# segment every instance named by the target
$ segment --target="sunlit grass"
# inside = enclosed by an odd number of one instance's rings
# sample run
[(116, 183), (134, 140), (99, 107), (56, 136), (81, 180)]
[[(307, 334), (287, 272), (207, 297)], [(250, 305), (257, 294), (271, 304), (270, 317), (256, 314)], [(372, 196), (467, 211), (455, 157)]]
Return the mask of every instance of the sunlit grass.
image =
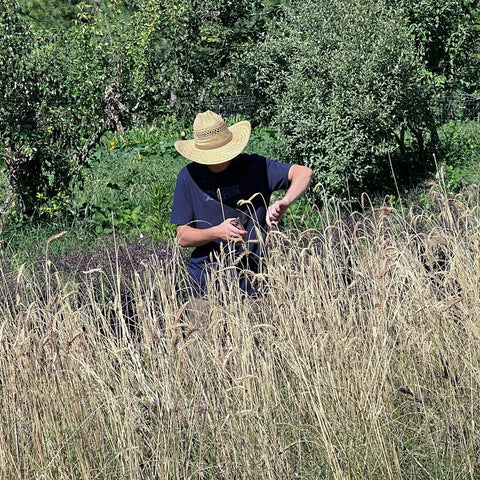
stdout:
[[(200, 325), (181, 289), (186, 267), (177, 248), (167, 258), (148, 253), (137, 270), (125, 276), (115, 263), (79, 272), (76, 279), (67, 279), (48, 260), (40, 270), (2, 268), (0, 392), (0, 468), (3, 478), (19, 479), (270, 478), (294, 479), (477, 478), (480, 472), (478, 454), (480, 443), (477, 422), (479, 417), (480, 309), (480, 216), (476, 204), (463, 197), (448, 199), (434, 188), (429, 209), (396, 210), (388, 206), (369, 210), (342, 221), (334, 214), (322, 216), (329, 220), (307, 231), (280, 231), (269, 234), (266, 268), (255, 279), (265, 285), (263, 296), (255, 300), (242, 299), (236, 289), (212, 291), (204, 307), (204, 323)], [(231, 272), (227, 266), (220, 269), (220, 286)]]

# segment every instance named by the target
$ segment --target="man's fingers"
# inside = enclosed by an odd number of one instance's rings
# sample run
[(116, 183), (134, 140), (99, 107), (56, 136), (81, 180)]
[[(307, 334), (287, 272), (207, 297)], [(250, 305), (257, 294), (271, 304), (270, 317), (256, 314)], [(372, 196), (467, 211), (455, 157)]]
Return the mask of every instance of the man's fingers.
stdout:
[(240, 225), (239, 224), (237, 220), (238, 219), (228, 219), (228, 222), (229, 220), (231, 224), (241, 236), (246, 235), (244, 234), (249, 233)]
[(271, 215), (267, 215), (266, 222), (268, 227), (272, 228), (276, 228), (278, 225), (278, 221), (276, 218), (276, 216)]
[(266, 222), (268, 227), (273, 228), (278, 227), (279, 222), (285, 213), (288, 207), (288, 203), (282, 200), (283, 201), (277, 201), (268, 207), (266, 217)]

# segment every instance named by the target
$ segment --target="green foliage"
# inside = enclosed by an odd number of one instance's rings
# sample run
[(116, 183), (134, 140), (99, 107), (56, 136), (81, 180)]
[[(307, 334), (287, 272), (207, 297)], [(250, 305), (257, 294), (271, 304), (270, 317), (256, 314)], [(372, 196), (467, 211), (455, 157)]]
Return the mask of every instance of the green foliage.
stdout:
[(155, 240), (162, 239), (171, 239), (176, 232), (176, 227), (170, 223), (170, 216), (173, 199), (173, 191), (171, 187), (162, 182), (156, 182), (151, 186), (147, 192), (149, 200), (149, 213), (144, 219), (142, 227), (144, 232), (151, 238)]
[(149, 128), (125, 132), (123, 141), (117, 137), (112, 140), (105, 138), (102, 147), (97, 149), (91, 158), (90, 167), (86, 172), (82, 187), (75, 190), (75, 216), (96, 234), (108, 234), (114, 231), (119, 235), (129, 237), (147, 236), (155, 240), (170, 238), (174, 230), (169, 220), (176, 176), (185, 163), (174, 148), (174, 141), (165, 138), (159, 130)]
[(135, 28), (132, 28), (132, 34), (141, 36), (144, 41), (138, 42), (137, 57), (141, 58), (145, 67), (142, 80), (145, 90), (145, 100), (142, 113), (149, 122), (173, 110), (179, 119), (190, 123), (197, 112), (203, 109), (209, 99), (236, 93), (241, 87), (236, 60), (244, 56), (253, 46), (261, 34), (266, 19), (262, 14), (264, 8), (261, 1), (242, 0), (233, 2), (229, 0), (210, 0), (202, 2), (191, 0), (142, 0), (136, 7), (132, 17)]
[(20, 15), (37, 30), (41, 30), (58, 31), (72, 26), (78, 12), (77, 6), (81, 0), (19, 0)]
[[(209, 107), (210, 100), (240, 92), (255, 94), (261, 120), (274, 128), (255, 133), (264, 137), (257, 144), (254, 134), (249, 149), (282, 160), (312, 165), (327, 194), (354, 200), (364, 189), (388, 191), (391, 183), (389, 155), (396, 174), (405, 185), (430, 166), (431, 146), (437, 141), (428, 105), (432, 85), (474, 89), (478, 81), (474, 59), (479, 47), (473, 31), (478, 24), (479, 0), (449, 0), (440, 4), (427, 0), (416, 2), (405, 0), (388, 9), (389, 0), (373, 1), (308, 0), (304, 2), (248, 0), (138, 0), (79, 1), (75, 0), (19, 0), (20, 8), (10, 0), (0, 0), (0, 155), (9, 180), (4, 189), (13, 188), (17, 206), (23, 217), (39, 216), (53, 221), (64, 215), (77, 220), (92, 206), (79, 203), (73, 191), (85, 177), (83, 170), (105, 133), (110, 130), (115, 155), (175, 157), (173, 145), (159, 137), (152, 148), (148, 125), (160, 126), (168, 138), (179, 137), (183, 125), (191, 125), (195, 113)], [(122, 198), (118, 209), (112, 202), (120, 199), (116, 180), (106, 181), (103, 194), (95, 197), (96, 226), (108, 231), (112, 217), (121, 228), (158, 231), (160, 227), (150, 216), (158, 218), (159, 205), (168, 203), (166, 187), (172, 181), (153, 177), (144, 189), (153, 204), (140, 207)]]
[(5, 147), (2, 153), (10, 174), (23, 215), (29, 217), (43, 200), (56, 197), (67, 192), (70, 182), (75, 180), (80, 152), (90, 143), (98, 127), (98, 114), (100, 106), (97, 101), (98, 83), (94, 77), (87, 77), (90, 71), (85, 68), (84, 58), (73, 43), (65, 40), (65, 48), (59, 49), (58, 39), (49, 41), (30, 31), (21, 21), (14, 10), (8, 6), (3, 10), (0, 26), (4, 40), (0, 54), (2, 69), (0, 83), (3, 94), (0, 101), (0, 136)]
[(461, 189), (472, 185), (473, 184), (478, 187), (480, 180), (480, 122), (468, 122), (452, 121), (442, 126), (439, 132), (439, 149), (438, 160), (442, 168), (444, 180), (450, 192), (457, 193)]
[(479, 89), (478, 63), (480, 51), (478, 29), (480, 22), (480, 2), (476, 0), (444, 0), (440, 2), (433, 0), (395, 0), (392, 4), (403, 9), (408, 23), (414, 33), (419, 52), (425, 63), (426, 72), (432, 81), (431, 85), (437, 92), (445, 89), (473, 92)]
[(303, 163), (314, 168), (317, 182), (321, 183), (328, 194), (333, 194), (342, 200), (357, 199), (361, 191), (389, 188), (388, 155), (407, 148), (404, 137), (407, 129), (412, 132), (421, 161), (426, 159), (425, 134), (431, 126), (428, 107), (419, 85), (422, 67), (417, 59), (410, 34), (402, 24), (398, 12), (388, 8), (383, 2), (361, 1), (347, 2), (309, 1), (284, 8), (284, 18), (272, 24), (268, 34), (249, 59), (250, 72), (255, 76), (255, 92), (264, 118), (275, 123), (282, 132), (277, 152), (281, 160)]
[(248, 153), (256, 153), (269, 158), (276, 158), (277, 150), (277, 144), (280, 132), (276, 128), (259, 126), (252, 129), (251, 137), (245, 151)]
[[(15, 7), (6, 0), (2, 0), (0, 27), (3, 41), (0, 47), (0, 86), (2, 93), (0, 100), (0, 137), (4, 146), (1, 151), (22, 215), (28, 217), (37, 214), (55, 215), (62, 201), (68, 207), (72, 186), (81, 179), (81, 168), (87, 164), (89, 155), (107, 130), (114, 129), (121, 131), (128, 125), (141, 93), (141, 88), (136, 81), (142, 66), (133, 52), (137, 37), (126, 43), (126, 26), (118, 22), (115, 36), (109, 34), (110, 19), (105, 15), (100, 15), (98, 10), (84, 8), (79, 26), (54, 35), (32, 31), (19, 15)], [(111, 17), (115, 18), (120, 14), (112, 7)]]
[[(0, 100), (0, 136), (5, 147), (2, 152), (21, 213), (25, 217), (36, 215), (55, 216), (62, 208), (68, 212), (72, 185), (81, 180), (81, 169), (88, 161), (89, 154), (107, 130), (118, 131), (120, 138), (136, 115), (136, 123), (161, 123), (163, 117), (170, 119), (174, 112), (179, 119), (191, 119), (207, 97), (235, 92), (238, 87), (238, 76), (231, 59), (242, 56), (255, 42), (264, 22), (261, 12), (263, 2), (231, 1), (186, 2), (142, 0), (136, 3), (114, 0), (107, 2), (81, 2), (73, 8), (78, 14), (74, 23), (64, 30), (52, 28), (56, 33), (43, 29), (41, 18), (32, 19), (25, 12), (29, 4), (24, 0), (22, 12), (8, 0), (2, 0), (1, 33), (4, 40), (0, 48), (0, 88), (3, 93)], [(39, 10), (36, 3), (29, 15), (35, 16)], [(54, 5), (45, 4), (45, 15)]]

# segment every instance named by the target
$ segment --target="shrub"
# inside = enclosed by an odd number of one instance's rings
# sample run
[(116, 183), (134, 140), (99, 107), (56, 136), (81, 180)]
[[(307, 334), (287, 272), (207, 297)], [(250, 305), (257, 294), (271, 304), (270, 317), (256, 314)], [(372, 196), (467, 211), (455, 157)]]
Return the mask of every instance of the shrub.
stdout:
[(414, 35), (419, 51), (432, 83), (432, 87), (435, 91), (439, 89), (450, 91), (460, 90), (472, 93), (480, 87), (478, 72), (479, 38), (478, 32), (480, 19), (480, 3), (476, 0), (444, 0), (440, 2), (433, 0), (389, 0), (389, 2), (404, 11), (406, 19)]
[(141, 35), (128, 37), (129, 30), (116, 9), (112, 7), (110, 17), (118, 17), (113, 33), (109, 31), (109, 17), (105, 12), (99, 14), (98, 5), (86, 7), (81, 12), (77, 26), (55, 34), (31, 30), (9, 0), (1, 0), (0, 33), (2, 40), (0, 47), (0, 90), (0, 137), (2, 144), (0, 150), (10, 181), (10, 187), (23, 216), (43, 215), (49, 218), (66, 213), (65, 205), (70, 204), (72, 187), (81, 180), (81, 170), (88, 162), (89, 156), (107, 130), (122, 132), (128, 125), (142, 95), (142, 75), (145, 68), (138, 53), (143, 39)]
[(466, 187), (472, 184), (478, 184), (480, 177), (480, 123), (476, 121), (467, 122), (457, 121), (452, 121), (442, 126), (439, 130), (439, 140), (438, 159), (444, 169), (445, 179), (448, 188), (453, 192), (458, 192), (461, 188)]
[[(32, 32), (17, 16), (14, 8), (4, 6), (0, 22), (1, 34), (4, 40), (0, 53), (3, 67), (0, 82), (4, 94), (1, 100), (0, 133), (4, 147), (2, 153), (10, 176), (10, 180), (23, 216), (28, 217), (35, 213), (44, 213), (41, 207), (54, 198), (60, 204), (67, 198), (71, 183), (78, 179), (78, 167), (85, 162), (90, 146), (98, 141), (105, 125), (102, 100), (104, 83), (97, 75), (101, 59), (94, 50), (81, 52), (78, 40), (70, 37), (48, 39)], [(51, 202), (47, 209), (57, 210)], [(62, 40), (66, 43), (58, 48)]]
[(407, 131), (412, 138), (411, 147), (416, 150), (417, 164), (403, 170), (408, 174), (419, 175), (427, 163), (427, 150), (431, 125), (428, 106), (419, 85), (422, 69), (415, 52), (413, 39), (398, 13), (381, 2), (308, 1), (285, 8), (285, 17), (272, 25), (266, 37), (249, 60), (251, 74), (255, 77), (254, 87), (264, 120), (277, 124), (282, 132), (277, 156), (283, 160), (303, 163), (314, 168), (317, 181), (321, 183), (329, 194), (333, 194), (342, 200), (357, 199), (363, 190), (383, 190), (390, 181), (388, 154), (395, 158), (408, 154)]

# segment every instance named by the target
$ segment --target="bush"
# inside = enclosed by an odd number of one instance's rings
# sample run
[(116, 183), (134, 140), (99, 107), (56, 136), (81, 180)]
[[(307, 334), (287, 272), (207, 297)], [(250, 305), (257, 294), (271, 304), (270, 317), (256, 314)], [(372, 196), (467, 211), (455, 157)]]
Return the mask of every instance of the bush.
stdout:
[(480, 17), (480, 3), (476, 0), (444, 0), (440, 2), (435, 0), (389, 0), (390, 3), (405, 12), (406, 21), (415, 37), (421, 57), (430, 77), (432, 89), (439, 94), (438, 90), (454, 91), (458, 90), (472, 93), (480, 88), (478, 71), (479, 37), (478, 33)]
[(438, 159), (441, 165), (444, 169), (445, 180), (448, 187), (452, 192), (458, 192), (461, 188), (466, 187), (472, 184), (478, 184), (480, 180), (480, 122), (474, 121), (469, 122), (453, 121), (442, 126), (439, 130), (439, 140)]
[[(77, 26), (55, 34), (32, 30), (8, 0), (1, 0), (0, 33), (2, 40), (0, 47), (0, 86), (2, 93), (0, 97), (0, 137), (3, 145), (0, 149), (15, 197), (23, 217), (41, 216), (52, 218), (68, 211), (73, 186), (81, 180), (81, 170), (88, 162), (90, 153), (96, 148), (105, 132), (112, 130), (122, 132), (129, 124), (142, 96), (144, 65), (140, 53), (143, 36), (129, 34), (128, 26), (112, 4), (112, 13), (99, 14), (97, 6), (81, 11)], [(111, 16), (116, 21), (113, 33), (109, 31)]]
[(430, 122), (429, 108), (419, 86), (422, 68), (417, 58), (412, 37), (397, 13), (382, 2), (307, 1), (285, 8), (285, 18), (273, 24), (267, 36), (249, 60), (250, 71), (255, 77), (255, 89), (263, 118), (278, 125), (283, 134), (278, 150), (278, 157), (282, 160), (302, 163), (314, 168), (317, 181), (321, 183), (329, 194), (335, 195), (342, 200), (357, 199), (363, 190), (383, 190), (390, 183), (388, 154), (394, 159), (408, 155), (407, 131), (412, 139), (411, 148), (415, 148), (417, 160), (416, 168), (403, 169), (408, 173), (419, 174), (419, 166), (426, 167)]

